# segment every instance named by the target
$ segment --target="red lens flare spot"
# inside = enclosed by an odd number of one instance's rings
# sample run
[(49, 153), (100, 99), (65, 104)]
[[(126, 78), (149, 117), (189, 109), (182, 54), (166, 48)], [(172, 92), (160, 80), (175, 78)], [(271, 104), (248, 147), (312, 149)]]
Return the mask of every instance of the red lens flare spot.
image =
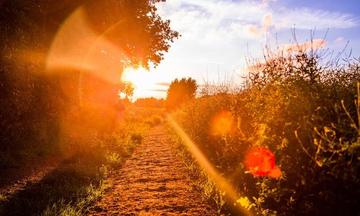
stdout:
[(282, 175), (282, 173), (279, 167), (277, 166), (276, 166), (270, 171), (271, 172), (267, 175), (272, 178), (279, 179)]
[(211, 134), (214, 135), (225, 135), (231, 132), (231, 131), (233, 127), (233, 123), (234, 121), (231, 112), (227, 111), (223, 111), (219, 113), (213, 118), (211, 126)]
[(250, 149), (246, 154), (244, 163), (246, 167), (246, 168), (252, 175), (256, 177), (263, 176), (267, 176), (273, 178), (280, 178), (281, 176), (281, 172), (280, 168), (276, 166), (275, 161), (275, 157), (273, 153), (267, 148), (263, 147), (257, 147)]

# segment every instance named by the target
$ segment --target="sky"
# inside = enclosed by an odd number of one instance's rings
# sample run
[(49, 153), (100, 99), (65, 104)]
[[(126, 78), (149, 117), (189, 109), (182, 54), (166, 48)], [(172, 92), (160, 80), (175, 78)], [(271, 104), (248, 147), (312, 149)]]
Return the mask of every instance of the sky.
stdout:
[(224, 82), (231, 82), (236, 85), (241, 83), (246, 73), (246, 58), (261, 58), (266, 44), (272, 47), (283, 47), (290, 48), (294, 42), (292, 34), (295, 28), (297, 42), (307, 47), (311, 37), (318, 48), (333, 50), (336, 52), (343, 49), (348, 42), (348, 51), (352, 50), (353, 56), (360, 56), (360, 0), (344, 0), (340, 1), (332, 0), (232, 0), (169, 0), (164, 3), (158, 4), (158, 11), (162, 17), (171, 21), (171, 27), (180, 33), (181, 37), (175, 41), (161, 64), (147, 72), (138, 72), (142, 80), (147, 79), (147, 85), (135, 89), (135, 97), (166, 97), (167, 84), (176, 78), (191, 77), (197, 80), (198, 84)]

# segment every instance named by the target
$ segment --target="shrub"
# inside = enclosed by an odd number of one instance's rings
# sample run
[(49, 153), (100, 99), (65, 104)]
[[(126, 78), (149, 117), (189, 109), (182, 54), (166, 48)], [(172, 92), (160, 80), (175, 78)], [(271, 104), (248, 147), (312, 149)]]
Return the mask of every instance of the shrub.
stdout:
[[(266, 56), (264, 63), (256, 64), (249, 73), (246, 87), (238, 91), (217, 94), (200, 98), (178, 111), (175, 116), (179, 122), (212, 162), (249, 200), (248, 207), (258, 214), (299, 215), (321, 215), (344, 214), (353, 215), (358, 213), (357, 198), (360, 194), (359, 177), (360, 164), (359, 137), (359, 104), (357, 99), (359, 94), (355, 84), (360, 80), (359, 59), (347, 60), (344, 64), (325, 67), (319, 54), (313, 51), (301, 51), (278, 55), (270, 54)], [(253, 176), (243, 164), (249, 148), (263, 146), (275, 154), (277, 166), (281, 169), (282, 177), (278, 179), (266, 177)], [(220, 123), (213, 120), (223, 111), (231, 113), (227, 117), (232, 129), (223, 134), (214, 135), (211, 130), (214, 124)]]

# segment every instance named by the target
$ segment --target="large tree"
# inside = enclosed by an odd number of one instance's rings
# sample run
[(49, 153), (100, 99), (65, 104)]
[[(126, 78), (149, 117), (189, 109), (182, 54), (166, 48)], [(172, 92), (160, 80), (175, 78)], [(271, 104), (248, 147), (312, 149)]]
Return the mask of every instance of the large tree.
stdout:
[[(118, 55), (114, 61), (121, 63), (115, 72), (115, 76), (107, 76), (114, 80), (120, 80), (122, 68), (131, 65), (148, 67), (152, 64), (157, 65), (163, 58), (164, 52), (168, 51), (171, 43), (179, 34), (170, 29), (169, 20), (164, 20), (158, 15), (155, 4), (164, 0), (66, 0), (62, 1), (48, 0), (5, 0), (0, 2), (0, 105), (0, 128), (0, 150), (5, 151), (11, 150), (14, 145), (26, 146), (30, 143), (56, 143), (61, 120), (65, 111), (71, 110), (78, 105), (79, 87), (79, 74), (85, 74), (82, 80), (82, 90), (94, 104), (101, 102), (105, 105), (117, 99), (118, 84), (99, 78), (109, 73), (108, 68), (89, 68), (96, 71), (96, 76), (92, 73), (86, 73), (83, 68), (68, 68), (68, 63), (58, 68), (56, 73), (49, 73), (47, 66), (49, 55), (53, 50), (53, 45), (62, 29), (69, 23), (69, 17), (72, 17), (77, 10), (81, 10), (84, 18), (76, 23), (86, 23), (87, 31), (91, 33), (95, 43), (101, 40), (124, 53), (125, 59), (120, 59)], [(69, 35), (60, 38), (64, 44), (75, 36), (81, 39), (62, 47), (72, 49), (78, 46), (82, 39), (87, 40), (88, 36), (76, 26), (71, 30)], [(79, 51), (80, 55), (88, 55), (95, 45), (89, 43), (89, 48)], [(107, 48), (96, 43), (97, 51), (102, 51)], [(57, 55), (56, 59), (66, 58), (66, 56)], [(77, 59), (73, 58), (76, 66)], [(101, 101), (95, 99), (100, 97)]]

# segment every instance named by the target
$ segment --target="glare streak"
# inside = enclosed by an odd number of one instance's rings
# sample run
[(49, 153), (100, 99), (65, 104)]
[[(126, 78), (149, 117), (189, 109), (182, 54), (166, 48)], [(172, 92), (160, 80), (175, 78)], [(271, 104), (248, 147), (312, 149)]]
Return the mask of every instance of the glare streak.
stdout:
[[(192, 155), (196, 161), (200, 166), (210, 177), (214, 182), (217, 187), (220, 191), (225, 192), (225, 196), (230, 199), (232, 203), (236, 204), (236, 201), (240, 196), (233, 187), (224, 177), (220, 175), (197, 146), (186, 133), (169, 114), (167, 120), (170, 125), (179, 136), (182, 140), (187, 149)], [(243, 215), (252, 215), (249, 211), (242, 207), (237, 205), (238, 208)]]

